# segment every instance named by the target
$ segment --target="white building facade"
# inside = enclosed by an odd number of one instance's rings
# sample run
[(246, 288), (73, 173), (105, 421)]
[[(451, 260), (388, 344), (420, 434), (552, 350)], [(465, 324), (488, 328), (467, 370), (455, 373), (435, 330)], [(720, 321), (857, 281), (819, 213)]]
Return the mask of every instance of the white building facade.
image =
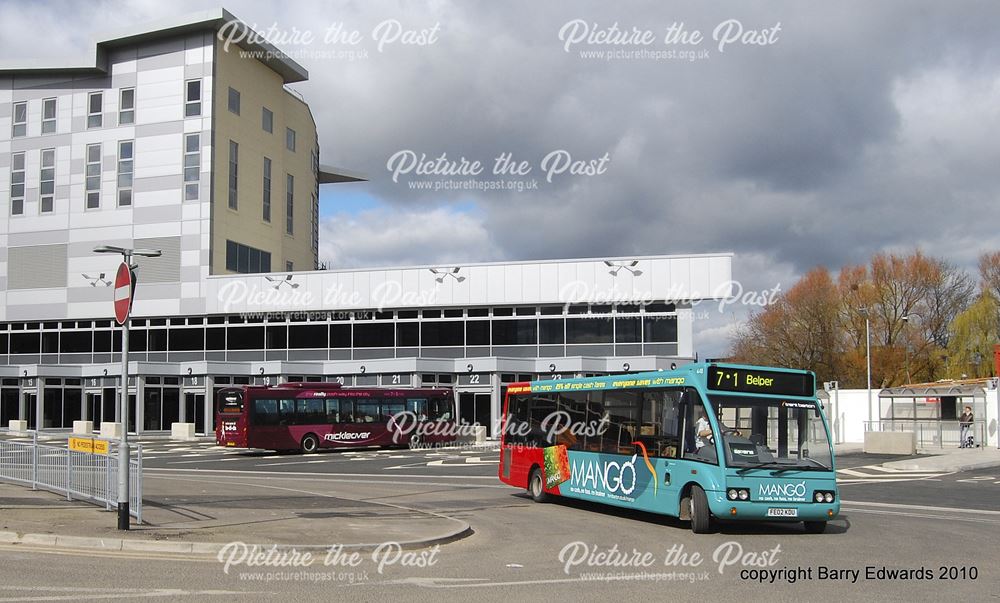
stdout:
[(172, 422), (192, 422), (200, 433), (212, 432), (214, 392), (229, 385), (331, 380), (354, 386), (451, 385), (458, 391), (460, 418), (492, 427), (498, 417), (505, 383), (532, 379), (666, 369), (694, 359), (691, 311), (698, 302), (730, 296), (731, 255), (655, 256), (351, 270), (316, 270), (319, 184), (360, 180), (356, 176), (320, 166), (315, 126), (306, 103), (283, 86), (307, 78), (305, 70), (267, 45), (244, 48), (271, 50), (268, 60), (245, 59), (222, 47), (217, 32), (235, 17), (219, 10), (115, 36), (98, 44), (94, 66), (0, 69), (0, 282), (0, 422), (25, 419), (31, 428), (65, 429), (75, 420), (112, 421), (117, 417), (116, 390), (121, 337), (111, 318), (115, 257), (93, 254), (93, 247), (104, 244), (161, 249), (162, 257), (140, 260), (130, 342), (130, 428), (138, 432), (169, 430)]

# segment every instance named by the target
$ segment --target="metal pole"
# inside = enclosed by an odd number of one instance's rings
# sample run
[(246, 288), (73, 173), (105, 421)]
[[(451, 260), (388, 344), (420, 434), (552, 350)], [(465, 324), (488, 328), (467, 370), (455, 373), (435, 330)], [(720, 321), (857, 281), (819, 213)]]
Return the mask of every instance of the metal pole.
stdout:
[(37, 423), (36, 428), (32, 433), (32, 490), (37, 490), (38, 474), (38, 440)]
[[(120, 397), (122, 429), (119, 449), (118, 468), (118, 529), (128, 531), (130, 526), (129, 505), (129, 457), (128, 434), (128, 416), (129, 412), (128, 395), (128, 369), (129, 327), (130, 317), (127, 317), (122, 326), (122, 348), (121, 352), (122, 370), (121, 376)], [(131, 254), (123, 253), (124, 262), (131, 269)], [(136, 284), (132, 282), (132, 288)]]
[(866, 315), (866, 353), (867, 375), (867, 386), (868, 408), (868, 418), (869, 422), (873, 422), (873, 417), (871, 387), (871, 365), (870, 342), (870, 322), (868, 317)]

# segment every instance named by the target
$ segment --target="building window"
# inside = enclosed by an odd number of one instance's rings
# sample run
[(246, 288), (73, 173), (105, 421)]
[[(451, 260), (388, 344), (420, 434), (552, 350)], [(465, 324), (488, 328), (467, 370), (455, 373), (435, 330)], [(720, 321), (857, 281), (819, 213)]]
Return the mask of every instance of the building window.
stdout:
[(265, 222), (271, 222), (271, 160), (264, 156), (263, 171), (263, 196), (262, 200), (263, 204), (262, 209), (262, 217)]
[(200, 134), (185, 134), (184, 165), (184, 201), (198, 200), (199, 196), (200, 167), (201, 163), (200, 156)]
[(240, 113), (240, 92), (231, 87), (228, 90), (228, 107), (229, 111), (237, 115), (241, 114)]
[(294, 152), (296, 145), (296, 134), (294, 130), (290, 128), (286, 128), (286, 145), (287, 149)]
[(119, 141), (119, 152), (117, 169), (118, 207), (128, 206), (132, 205), (133, 160), (133, 141)]
[(41, 128), (42, 134), (52, 133), (56, 132), (56, 98), (43, 99), (43, 111)]
[(125, 88), (120, 91), (119, 116), (119, 125), (127, 125), (134, 124), (135, 112), (135, 88)]
[(39, 193), (40, 195), (40, 213), (51, 213), (54, 209), (55, 157), (55, 149), (42, 149), (41, 154), (40, 185)]
[(11, 211), (11, 215), (23, 215), (24, 211), (25, 171), (25, 154), (23, 152), (11, 154), (11, 184), (10, 189)]
[(95, 144), (87, 145), (86, 150), (86, 164), (85, 191), (86, 209), (95, 209), (100, 207), (101, 164), (101, 144)]
[(293, 226), (294, 226), (293, 214), (294, 204), (294, 177), (289, 174), (286, 181), (286, 233), (290, 235), (294, 234)]
[(103, 92), (93, 92), (89, 94), (88, 101), (88, 110), (87, 127), (92, 128), (101, 127), (103, 123), (102, 115), (103, 103)]
[(273, 133), (273, 113), (267, 108), (265, 106), (262, 110), (262, 129), (269, 133)]
[(286, 261), (285, 264), (285, 269), (288, 273), (294, 271), (294, 265), (292, 261)]
[(228, 202), (229, 208), (236, 210), (238, 206), (238, 144), (230, 139), (229, 148), (229, 193)]
[(185, 82), (185, 117), (201, 116), (201, 80), (189, 80)]
[(13, 104), (13, 114), (12, 137), (22, 137), (26, 135), (27, 115), (27, 102), (19, 102)]
[(226, 245), (226, 269), (233, 272), (242, 273), (266, 273), (271, 271), (271, 254), (267, 252), (235, 242), (227, 240)]

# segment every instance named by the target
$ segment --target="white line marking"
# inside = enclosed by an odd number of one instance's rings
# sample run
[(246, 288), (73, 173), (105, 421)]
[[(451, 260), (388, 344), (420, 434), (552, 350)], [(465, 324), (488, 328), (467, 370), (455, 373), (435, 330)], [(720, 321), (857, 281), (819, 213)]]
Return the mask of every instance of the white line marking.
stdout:
[(865, 506), (913, 510), (936, 511), (950, 513), (985, 514), (990, 515), (1000, 515), (1000, 511), (962, 508), (915, 505), (896, 503), (892, 503), (870, 502), (849, 500), (841, 500), (842, 504), (849, 505), (861, 505)]

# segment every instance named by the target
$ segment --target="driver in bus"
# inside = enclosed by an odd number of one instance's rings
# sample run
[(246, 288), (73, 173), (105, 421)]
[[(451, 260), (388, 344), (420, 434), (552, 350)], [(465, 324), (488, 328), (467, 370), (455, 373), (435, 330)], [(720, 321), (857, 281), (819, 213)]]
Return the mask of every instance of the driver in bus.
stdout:
[(711, 427), (704, 409), (703, 407), (699, 413), (699, 417), (696, 422), (695, 430), (696, 434), (696, 439), (695, 443), (697, 451), (700, 453), (702, 448), (712, 444), (712, 434)]

